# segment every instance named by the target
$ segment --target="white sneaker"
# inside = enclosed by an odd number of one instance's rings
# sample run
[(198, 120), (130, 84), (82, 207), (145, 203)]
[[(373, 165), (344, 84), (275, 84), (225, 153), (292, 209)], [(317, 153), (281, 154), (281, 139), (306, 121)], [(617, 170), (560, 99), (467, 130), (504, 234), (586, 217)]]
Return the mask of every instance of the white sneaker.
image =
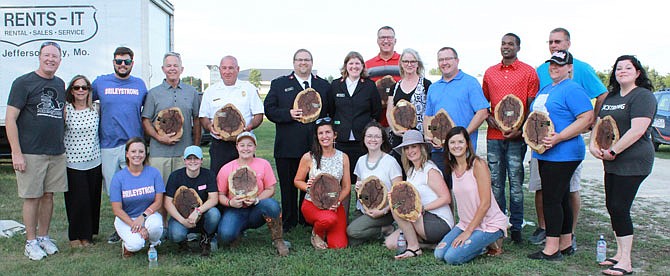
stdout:
[(50, 255), (54, 254), (58, 252), (58, 248), (57, 247), (49, 237), (50, 236), (45, 236), (47, 237), (38, 237), (37, 239), (40, 247), (49, 255)]
[(35, 242), (26, 242), (24, 253), (24, 255), (28, 257), (31, 260), (40, 260), (45, 257), (47, 256), (46, 252), (40, 247), (37, 241), (33, 241)]

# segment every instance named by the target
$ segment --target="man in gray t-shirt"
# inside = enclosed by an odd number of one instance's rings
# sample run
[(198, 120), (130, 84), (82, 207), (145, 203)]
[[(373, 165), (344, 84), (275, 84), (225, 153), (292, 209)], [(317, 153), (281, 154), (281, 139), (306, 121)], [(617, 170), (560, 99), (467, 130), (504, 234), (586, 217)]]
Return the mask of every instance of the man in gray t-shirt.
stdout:
[(5, 118), (7, 138), (11, 147), (12, 165), (16, 175), (19, 197), (23, 198), (23, 220), (26, 230), (26, 243), (24, 253), (30, 260), (40, 260), (46, 256), (57, 253), (58, 249), (49, 237), (48, 233), (53, 210), (53, 192), (67, 192), (66, 176), (66, 161), (64, 143), (64, 122), (65, 82), (55, 75), (60, 64), (62, 55), (60, 46), (54, 42), (44, 42), (40, 48), (38, 69), (17, 78), (11, 86)]
[[(163, 82), (149, 91), (143, 106), (142, 115), (142, 123), (145, 133), (150, 136), (150, 156), (149, 161), (152, 166), (158, 168), (166, 183), (172, 172), (184, 166), (182, 155), (185, 148), (191, 145), (200, 145), (201, 129), (198, 114), (200, 106), (199, 98), (195, 88), (187, 84), (180, 82), (180, 76), (183, 70), (180, 54), (174, 52), (170, 52), (164, 55), (162, 69), (165, 75)], [(183, 132), (181, 137), (177, 137), (176, 133), (159, 134), (154, 127), (159, 111), (178, 106), (184, 118), (182, 128)]]

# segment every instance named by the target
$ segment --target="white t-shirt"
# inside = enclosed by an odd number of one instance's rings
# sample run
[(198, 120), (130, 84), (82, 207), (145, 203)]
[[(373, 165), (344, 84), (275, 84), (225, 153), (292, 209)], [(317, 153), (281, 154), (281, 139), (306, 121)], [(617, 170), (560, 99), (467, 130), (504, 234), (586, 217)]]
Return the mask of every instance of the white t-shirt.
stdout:
[[(361, 181), (370, 176), (376, 176), (384, 183), (387, 188), (387, 191), (390, 191), (392, 183), (391, 180), (402, 175), (401, 167), (391, 155), (384, 153), (378, 161), (377, 165), (368, 163), (366, 166), (368, 154), (361, 156), (357, 161), (354, 171), (354, 173)], [(356, 204), (357, 210), (362, 210), (362, 206), (359, 200)]]

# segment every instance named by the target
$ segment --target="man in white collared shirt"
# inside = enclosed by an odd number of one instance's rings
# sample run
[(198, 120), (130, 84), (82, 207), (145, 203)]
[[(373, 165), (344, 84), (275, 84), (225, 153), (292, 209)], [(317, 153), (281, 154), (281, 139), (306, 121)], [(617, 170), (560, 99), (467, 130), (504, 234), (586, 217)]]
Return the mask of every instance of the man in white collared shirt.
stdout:
[(263, 117), (263, 103), (257, 91), (256, 87), (248, 82), (237, 79), (240, 69), (236, 58), (232, 56), (226, 56), (221, 59), (219, 69), (220, 75), (223, 81), (213, 85), (206, 89), (203, 95), (199, 113), (200, 121), (203, 128), (209, 130), (213, 139), (210, 148), (210, 168), (216, 175), (223, 165), (239, 157), (234, 142), (223, 141), (217, 132), (212, 127), (212, 121), (215, 113), (224, 106), (229, 103), (233, 104), (241, 113), (246, 123), (243, 131), (251, 131), (256, 128), (262, 123)]

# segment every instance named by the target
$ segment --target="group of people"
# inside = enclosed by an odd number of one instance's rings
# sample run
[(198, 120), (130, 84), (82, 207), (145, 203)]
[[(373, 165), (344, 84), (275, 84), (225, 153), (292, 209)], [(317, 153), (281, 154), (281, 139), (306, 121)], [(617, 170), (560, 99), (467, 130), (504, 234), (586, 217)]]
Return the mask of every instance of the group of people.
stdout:
[[(442, 78), (434, 83), (425, 78), (424, 64), (416, 50), (393, 51), (396, 41), (394, 29), (386, 25), (377, 31), (378, 55), (366, 61), (357, 51), (348, 52), (341, 67), (342, 77), (329, 82), (312, 73), (313, 57), (307, 49), (298, 49), (293, 56), (293, 73), (273, 80), (264, 102), (250, 83), (238, 79), (239, 65), (235, 56), (222, 57), (219, 68), (222, 81), (208, 88), (200, 101), (194, 88), (179, 81), (183, 69), (180, 54), (169, 52), (163, 59), (164, 82), (148, 91), (143, 81), (130, 75), (134, 56), (132, 50), (120, 46), (114, 53), (114, 73), (98, 77), (92, 84), (85, 76), (75, 76), (67, 86), (55, 74), (60, 62), (60, 45), (49, 41), (40, 46), (40, 68), (17, 79), (12, 86), (7, 108), (7, 128), (27, 232), (25, 254), (34, 261), (59, 251), (48, 235), (54, 192), (65, 192), (71, 246), (89, 246), (98, 233), (101, 180), (112, 202), (116, 232), (108, 242), (123, 241), (124, 257), (149, 244), (158, 245), (165, 227), (168, 238), (187, 249), (186, 234), (200, 231), (203, 254), (208, 255), (212, 242), (236, 243), (245, 230), (268, 224), (274, 245), (282, 257), (290, 253), (281, 235), (300, 224), (313, 226), (310, 242), (316, 249), (341, 248), (380, 238), (389, 249), (395, 249), (400, 234), (407, 238), (407, 248), (394, 257), (400, 259), (421, 255), (424, 248), (435, 248), (434, 255), (450, 264), (462, 264), (481, 254), (500, 255), (509, 217), (511, 241), (522, 242), (524, 159), (527, 148), (520, 128), (504, 131), (493, 117), (496, 106), (509, 93), (520, 99), (526, 110), (547, 112), (555, 129), (542, 142), (547, 151), (531, 154), (529, 190), (534, 191), (539, 224), (529, 241), (546, 245), (529, 259), (560, 260), (576, 251), (575, 227), (580, 207), (579, 186), (585, 143), (581, 135), (589, 131), (598, 117), (613, 116), (622, 138), (608, 149), (600, 149), (592, 140), (587, 149), (604, 163), (606, 203), (617, 240), (617, 254), (603, 262), (604, 274), (619, 275), (630, 272), (633, 229), (629, 211), (638, 187), (652, 169), (654, 153), (648, 130), (657, 105), (645, 70), (635, 56), (621, 56), (613, 66), (608, 89), (603, 85), (591, 67), (570, 54), (570, 32), (560, 27), (549, 32), (550, 59), (536, 69), (518, 60), (521, 39), (511, 32), (502, 36), (500, 50), (502, 61), (486, 70), (482, 84), (458, 68), (459, 56), (453, 47), (442, 47), (436, 55)], [(406, 179), (419, 193), (423, 210), (414, 222), (396, 215), (388, 205), (378, 210), (366, 210), (358, 201), (350, 220), (350, 200), (368, 176), (377, 176), (390, 191), (391, 185)], [(261, 124), (264, 116), (275, 124), (274, 154), (282, 204), (273, 199), (277, 180), (268, 161), (254, 156), (258, 141), (252, 131)], [(224, 140), (212, 125), (216, 112), (226, 104), (233, 104), (245, 119), (244, 132), (232, 141)], [(323, 210), (317, 207), (308, 194), (315, 176), (325, 172), (335, 177), (342, 188), (335, 204)], [(229, 175), (242, 166), (249, 166), (257, 175), (258, 194), (252, 198), (235, 195), (228, 188)], [(423, 122), (443, 108), (455, 124), (443, 144), (423, 136)], [(302, 123), (303, 110), (292, 108), (297, 94), (310, 87), (316, 90), (322, 101), (321, 112), (314, 123)], [(403, 98), (416, 107), (416, 128), (400, 132), (389, 127), (394, 106)], [(159, 111), (176, 106), (184, 116), (183, 135), (160, 133), (153, 126)], [(187, 217), (180, 215), (172, 201), (179, 185), (195, 189), (204, 203)], [(203, 156), (199, 146), (202, 127), (212, 134), (209, 169), (201, 167)], [(484, 121), (488, 121), (486, 159), (476, 156), (477, 131)], [(390, 74), (397, 83), (385, 95), (378, 93), (375, 81)], [(151, 158), (142, 139), (143, 134), (150, 136)], [(504, 194), (509, 181), (509, 205)], [(459, 223), (454, 222), (454, 209), (458, 212)]]

